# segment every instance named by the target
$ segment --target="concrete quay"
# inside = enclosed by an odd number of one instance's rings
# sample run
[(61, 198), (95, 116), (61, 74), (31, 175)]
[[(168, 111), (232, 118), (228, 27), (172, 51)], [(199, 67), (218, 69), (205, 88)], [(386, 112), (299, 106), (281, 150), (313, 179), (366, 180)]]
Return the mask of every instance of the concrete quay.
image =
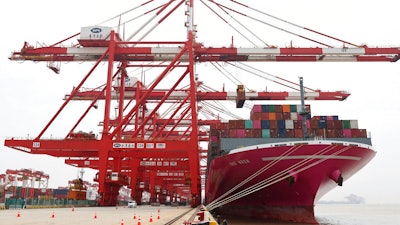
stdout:
[(173, 207), (169, 206), (155, 206), (157, 207), (147, 206), (139, 206), (136, 208), (128, 208), (123, 206), (115, 207), (95, 207), (63, 208), (19, 209), (0, 210), (0, 224), (5, 225), (163, 225), (178, 216), (192, 209), (188, 206)]

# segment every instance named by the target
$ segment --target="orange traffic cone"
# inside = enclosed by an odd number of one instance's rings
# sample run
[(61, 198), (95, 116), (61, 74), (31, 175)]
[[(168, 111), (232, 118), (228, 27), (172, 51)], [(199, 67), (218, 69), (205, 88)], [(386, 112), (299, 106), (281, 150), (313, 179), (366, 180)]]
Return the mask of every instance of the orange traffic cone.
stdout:
[(94, 219), (97, 219), (97, 215), (95, 211), (94, 215)]
[(20, 211), (18, 211), (17, 216), (17, 217), (21, 217), (21, 215)]
[(136, 219), (136, 214), (134, 213), (133, 219)]
[(72, 208), (72, 212), (76, 211), (75, 210), (73, 206)]
[(137, 225), (141, 225), (141, 220), (139, 215), (138, 220), (138, 221)]
[(158, 212), (157, 220), (158, 219), (160, 219), (160, 213)]
[(55, 218), (55, 215), (53, 210), (52, 213), (51, 218)]
[(122, 218), (121, 223), (121, 225), (124, 225), (124, 220)]
[(149, 222), (153, 222), (152, 215), (150, 215), (150, 217)]

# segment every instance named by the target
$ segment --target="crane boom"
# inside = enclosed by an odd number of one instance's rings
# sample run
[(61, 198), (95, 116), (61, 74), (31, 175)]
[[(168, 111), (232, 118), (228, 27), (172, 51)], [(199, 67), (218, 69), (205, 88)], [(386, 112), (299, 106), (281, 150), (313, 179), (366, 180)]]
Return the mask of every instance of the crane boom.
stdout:
[[(283, 91), (281, 92), (246, 92), (244, 100), (301, 100), (300, 92), (289, 92)], [(351, 94), (346, 91), (330, 91), (326, 92), (322, 91), (315, 91), (313, 92), (306, 92), (304, 98), (307, 100), (337, 100), (342, 101), (346, 99)], [(238, 96), (238, 92), (211, 92), (197, 91), (197, 97), (198, 101), (214, 100), (219, 101), (217, 100), (223, 101), (236, 100)], [(73, 95), (71, 100), (98, 100), (105, 99), (105, 96), (103, 92), (99, 90), (82, 90), (84, 91), (79, 91)], [(159, 100), (167, 94), (167, 90), (155, 90), (149, 94), (147, 100)], [(167, 100), (180, 100), (184, 98), (188, 95), (188, 91), (174, 91), (168, 96)], [(125, 99), (135, 99), (137, 93), (133, 91), (125, 91)], [(114, 91), (111, 98), (115, 100), (119, 98), (119, 94)], [(64, 99), (67, 99), (73, 94), (67, 94)], [(146, 92), (146, 90), (142, 90), (140, 95)]]
[[(318, 61), (327, 62), (345, 62), (349, 61), (354, 62), (377, 61), (395, 62), (399, 59), (400, 51), (399, 47), (380, 48), (376, 47), (373, 48), (365, 46), (361, 47), (325, 48), (318, 47), (308, 48), (301, 47), (277, 48), (250, 48), (220, 47), (216, 48), (212, 47), (205, 47), (199, 43), (194, 46), (194, 60), (198, 62), (215, 61), (237, 61), (258, 62), (279, 61), (286, 62), (291, 61), (314, 62)], [(107, 47), (90, 46), (62, 47), (52, 46), (35, 48), (26, 43), (20, 51), (13, 52), (9, 59), (19, 61), (25, 60), (36, 61), (59, 61), (63, 62), (76, 61), (97, 61), (107, 49)], [(155, 47), (142, 47), (136, 42), (121, 42), (116, 42), (115, 55), (115, 61), (171, 61), (181, 51), (183, 43), (175, 42), (170, 44), (178, 45), (174, 47), (159, 47), (160, 44), (168, 44), (164, 42), (145, 42), (146, 45), (152, 44)], [(189, 59), (187, 53), (181, 57), (180, 61), (187, 63)]]

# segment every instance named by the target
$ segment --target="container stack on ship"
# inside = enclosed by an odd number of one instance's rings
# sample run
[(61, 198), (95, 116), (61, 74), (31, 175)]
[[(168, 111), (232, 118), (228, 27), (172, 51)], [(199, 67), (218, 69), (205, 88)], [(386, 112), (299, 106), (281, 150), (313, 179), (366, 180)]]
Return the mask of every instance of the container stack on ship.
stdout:
[(206, 190), (206, 199), (210, 208), (222, 214), (230, 214), (268, 219), (272, 219), (312, 223), (316, 222), (314, 216), (314, 203), (335, 186), (342, 186), (343, 182), (368, 163), (373, 157), (375, 153), (371, 145), (371, 140), (367, 135), (366, 129), (359, 129), (357, 120), (339, 119), (338, 115), (312, 116), (310, 105), (305, 105), (305, 113), (301, 105), (288, 105), (254, 105), (252, 109), (248, 120), (232, 120), (212, 126), (210, 132), (210, 149)]

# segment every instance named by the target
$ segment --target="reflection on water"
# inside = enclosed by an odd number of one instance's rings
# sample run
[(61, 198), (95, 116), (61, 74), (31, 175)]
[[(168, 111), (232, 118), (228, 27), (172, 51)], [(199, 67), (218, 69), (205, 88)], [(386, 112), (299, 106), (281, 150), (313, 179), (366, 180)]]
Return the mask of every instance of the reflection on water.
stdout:
[[(358, 204), (318, 204), (315, 208), (315, 215), (320, 225), (393, 225), (400, 224), (400, 205), (380, 205)], [(228, 225), (306, 225), (301, 223), (294, 223), (275, 221), (269, 221), (253, 219), (247, 219), (231, 217), (226, 217)]]

